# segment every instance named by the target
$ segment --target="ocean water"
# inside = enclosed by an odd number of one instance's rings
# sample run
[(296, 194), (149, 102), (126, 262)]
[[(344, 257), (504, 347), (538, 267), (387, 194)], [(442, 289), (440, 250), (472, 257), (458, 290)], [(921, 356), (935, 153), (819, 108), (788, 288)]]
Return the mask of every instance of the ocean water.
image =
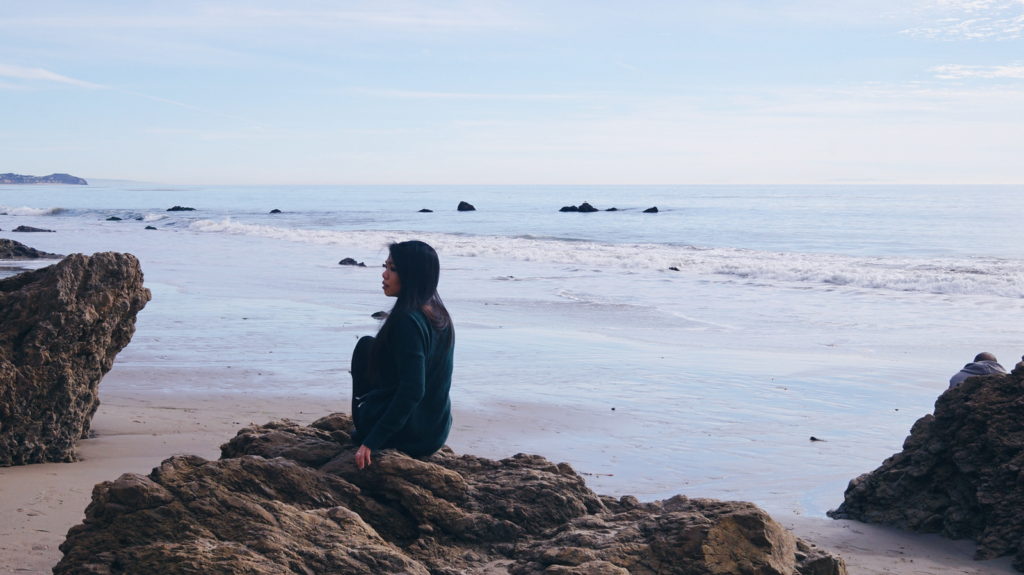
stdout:
[[(323, 403), (325, 412), (347, 410), (349, 353), (357, 338), (379, 327), (370, 315), (391, 305), (380, 291), (380, 269), (389, 242), (417, 238), (433, 244), (442, 259), (441, 292), (455, 320), (458, 336), (453, 392), (457, 422), (449, 443), (457, 450), (495, 458), (528, 451), (573, 464), (599, 493), (655, 499), (677, 494), (754, 501), (770, 511), (819, 516), (840, 503), (846, 483), (900, 449), (913, 421), (930, 411), (950, 376), (979, 351), (993, 351), (1008, 369), (1024, 354), (1024, 245), (1017, 230), (1024, 211), (1024, 187), (889, 186), (321, 187), (196, 187), (109, 181), (79, 186), (0, 186), (0, 235), (54, 253), (121, 251), (138, 255), (154, 299), (139, 316), (134, 340), (121, 354), (100, 389), (160, 396), (219, 394), (308, 397)], [(559, 207), (586, 202), (609, 212), (560, 214)], [(0, 262), (0, 275), (48, 264)], [(55, 233), (14, 233), (18, 225), (52, 229)], [(345, 256), (366, 262), (366, 267), (338, 266)], [(456, 212), (459, 200), (476, 205), (474, 212)], [(195, 211), (166, 211), (177, 204)]]

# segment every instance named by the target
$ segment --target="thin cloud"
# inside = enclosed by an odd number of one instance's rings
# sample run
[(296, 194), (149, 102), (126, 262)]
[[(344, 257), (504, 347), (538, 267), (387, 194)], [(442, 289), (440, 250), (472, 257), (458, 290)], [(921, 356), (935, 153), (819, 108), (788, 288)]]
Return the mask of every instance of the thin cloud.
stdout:
[(553, 93), (545, 94), (509, 93), (446, 92), (436, 91), (422, 91), (375, 89), (365, 89), (360, 91), (366, 94), (375, 96), (399, 99), (434, 100), (482, 100), (527, 101), (543, 101), (572, 100), (582, 98), (578, 95)]
[(69, 77), (41, 68), (31, 68), (4, 64), (0, 64), (0, 77), (12, 78), (22, 80), (51, 82), (84, 88), (95, 89), (102, 89), (106, 87), (97, 84)]
[(241, 29), (294, 28), (313, 29), (377, 28), (448, 30), (465, 30), (521, 29), (527, 22), (509, 15), (468, 5), (456, 10), (424, 8), (416, 4), (377, 8), (370, 10), (330, 10), (272, 9), (214, 4), (201, 6), (190, 13), (183, 13), (182, 7), (176, 6), (174, 11), (163, 14), (154, 13), (139, 15), (85, 13), (76, 15), (0, 18), (0, 28), (101, 29), (162, 29), (218, 29)]
[(974, 78), (987, 79), (1024, 79), (1024, 65), (977, 66), (959, 65), (934, 66), (931, 70), (937, 78), (945, 80), (953, 80)]
[(931, 18), (929, 22), (920, 26), (906, 29), (903, 33), (914, 37), (944, 40), (1012, 40), (1024, 38), (1024, 3), (1020, 0), (932, 0), (925, 9)]

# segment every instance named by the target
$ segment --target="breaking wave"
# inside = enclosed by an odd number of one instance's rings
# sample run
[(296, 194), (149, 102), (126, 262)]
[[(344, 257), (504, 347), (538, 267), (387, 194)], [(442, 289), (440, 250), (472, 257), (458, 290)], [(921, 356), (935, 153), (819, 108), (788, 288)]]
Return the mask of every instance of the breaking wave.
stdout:
[(391, 242), (414, 238), (426, 240), (445, 256), (507, 259), (565, 265), (583, 269), (619, 270), (629, 273), (659, 271), (704, 276), (715, 281), (730, 281), (825, 289), (845, 288), (956, 295), (973, 295), (1024, 298), (1024, 263), (997, 258), (942, 258), (862, 257), (832, 254), (777, 252), (732, 248), (707, 248), (666, 244), (612, 244), (551, 238), (468, 235), (423, 232), (355, 231), (300, 229), (244, 223), (226, 219), (221, 221), (197, 220), (188, 227), (197, 232), (253, 236), (311, 244), (382, 248)]

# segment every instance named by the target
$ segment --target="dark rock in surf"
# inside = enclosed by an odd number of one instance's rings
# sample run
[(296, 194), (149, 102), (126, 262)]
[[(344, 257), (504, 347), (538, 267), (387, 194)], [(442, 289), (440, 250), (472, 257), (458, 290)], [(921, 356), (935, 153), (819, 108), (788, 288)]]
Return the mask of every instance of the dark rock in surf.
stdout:
[(463, 212), (468, 211), (476, 211), (476, 207), (469, 203), (464, 201), (460, 201), (457, 207), (457, 211)]
[(567, 463), (555, 464), (540, 456), (520, 454), (498, 461), (454, 453), (448, 447), (427, 458), (415, 459), (390, 449), (376, 453), (371, 467), (356, 469), (348, 415), (332, 414), (305, 427), (284, 420), (246, 428), (221, 447), (221, 460), (210, 461), (194, 456), (174, 456), (146, 476), (130, 473), (96, 486), (83, 523), (71, 528), (61, 548), (65, 556), (53, 570), (54, 575), (93, 573), (249, 574), (310, 573), (453, 575), (457, 573), (572, 574), (845, 575), (844, 561), (796, 538), (753, 504), (678, 497), (646, 504), (629, 495), (619, 498), (597, 496)]
[(604, 211), (608, 212), (612, 212), (619, 211), (618, 208), (614, 207), (610, 207), (612, 208), (608, 208)]
[(658, 213), (659, 209), (655, 206), (644, 210), (643, 213)]
[(128, 344), (134, 332), (136, 315), (150, 299), (150, 291), (142, 286), (143, 276), (137, 259), (129, 254), (108, 252), (91, 255), (73, 254), (53, 265), (0, 280), (0, 446), (0, 466), (75, 460), (75, 443), (88, 433), (92, 417), (99, 404), (98, 389), (101, 379), (110, 369), (117, 353)]
[(46, 259), (59, 259), (65, 256), (41, 251), (27, 246), (19, 242), (10, 239), (0, 238), (0, 259), (5, 260), (23, 260)]
[(385, 311), (378, 311), (371, 314), (372, 319), (382, 320), (386, 319), (388, 317), (389, 313)]
[(574, 205), (569, 205), (571, 206), (564, 206), (558, 211), (563, 213), (568, 212), (579, 212), (579, 207)]
[(147, 230), (157, 230), (157, 228), (153, 226), (149, 225), (148, 225), (144, 228)]
[(339, 261), (339, 265), (347, 266), (366, 267), (365, 262), (359, 262), (352, 258), (346, 257)]
[(166, 211), (195, 211), (195, 208), (192, 207), (188, 207), (176, 205), (172, 207), (167, 209)]
[(279, 209), (275, 209), (277, 208), (270, 210), (269, 214), (279, 214), (284, 213)]
[(115, 216), (111, 216), (107, 218), (106, 217), (106, 221), (122, 221), (122, 218)]
[(433, 210), (425, 208), (418, 210), (418, 213), (433, 213)]
[(1018, 365), (1011, 373), (972, 377), (941, 394), (935, 402), (934, 414), (925, 415), (913, 425), (901, 451), (885, 460), (876, 470), (853, 479), (845, 491), (843, 504), (828, 513), (830, 517), (884, 524), (922, 533), (937, 533), (952, 539), (971, 539), (977, 543), (976, 558), (987, 559), (1013, 554), (1015, 568), (1024, 571), (1024, 491), (1021, 487), (1024, 462), (1024, 366)]
[(600, 211), (587, 202), (584, 202), (579, 206), (578, 211), (582, 213), (591, 213)]
[(43, 232), (52, 233), (56, 230), (38, 228), (24, 225), (19, 225), (11, 231), (16, 232), (24, 232), (28, 233)]

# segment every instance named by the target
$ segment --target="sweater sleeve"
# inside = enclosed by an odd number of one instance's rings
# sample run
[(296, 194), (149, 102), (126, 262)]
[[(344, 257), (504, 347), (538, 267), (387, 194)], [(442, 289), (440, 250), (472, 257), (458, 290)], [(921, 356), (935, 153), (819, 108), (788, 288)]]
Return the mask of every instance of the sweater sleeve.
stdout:
[(396, 318), (397, 323), (393, 326), (389, 344), (391, 351), (387, 360), (394, 362), (398, 376), (397, 385), (386, 409), (362, 442), (366, 446), (373, 450), (381, 449), (396, 432), (402, 429), (408, 419), (425, 395), (426, 377), (426, 364), (429, 342), (427, 330), (411, 316)]

